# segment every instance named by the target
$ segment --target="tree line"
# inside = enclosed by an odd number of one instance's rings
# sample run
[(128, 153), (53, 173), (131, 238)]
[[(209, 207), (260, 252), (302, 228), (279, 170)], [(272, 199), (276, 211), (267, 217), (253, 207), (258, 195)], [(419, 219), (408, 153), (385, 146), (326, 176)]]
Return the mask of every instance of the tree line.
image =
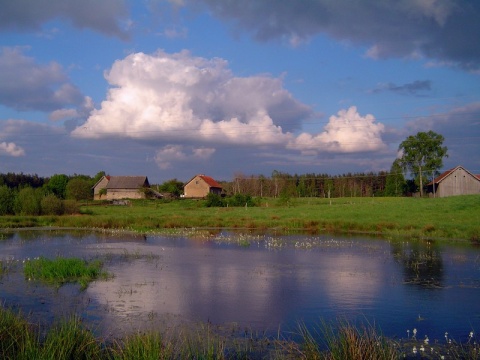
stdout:
[(349, 173), (333, 176), (325, 173), (291, 174), (278, 171), (274, 171), (270, 177), (239, 174), (235, 174), (234, 179), (228, 182), (221, 182), (224, 190), (227, 194), (247, 194), (260, 197), (323, 197), (327, 198), (342, 197), (400, 196), (404, 196), (415, 191), (415, 185), (405, 179), (402, 171), (398, 172), (394, 168), (394, 171), (369, 172), (365, 173)]
[[(443, 165), (443, 158), (448, 156), (447, 148), (443, 146), (444, 137), (430, 130), (407, 137), (398, 147), (403, 156), (393, 161), (390, 171), (359, 173), (348, 173), (334, 176), (324, 173), (290, 174), (275, 170), (270, 177), (253, 175), (247, 176), (239, 173), (235, 174), (233, 180), (221, 182), (225, 194), (233, 197), (229, 204), (220, 199), (208, 199), (212, 204), (233, 205), (250, 201), (252, 197), (323, 197), (327, 198), (340, 197), (405, 196), (421, 191), (419, 195), (423, 196), (424, 184), (428, 180), (439, 174), (439, 170)], [(93, 177), (75, 174), (71, 176), (56, 174), (49, 178), (43, 178), (36, 175), (17, 174), (13, 173), (0, 174), (0, 215), (11, 214), (33, 215), (48, 214), (61, 214), (67, 212), (75, 211), (75, 201), (93, 199), (92, 187), (106, 173), (102, 170)], [(158, 191), (178, 196), (183, 193), (184, 183), (176, 179), (172, 179), (155, 186)], [(412, 179), (404, 178), (407, 171), (412, 175)], [(240, 197), (240, 195), (249, 196), (249, 198)]]
[(37, 175), (19, 174), (12, 173), (0, 174), (0, 215), (58, 215), (79, 213), (79, 208), (78, 201), (92, 199), (92, 187), (105, 173), (100, 171), (94, 178), (87, 175), (78, 175), (68, 176), (64, 174), (56, 174), (49, 178), (44, 178)]
[[(326, 174), (315, 174), (293, 175), (275, 170), (269, 178), (262, 176), (245, 176), (237, 173), (233, 181), (223, 183), (224, 189), (231, 194), (245, 193), (255, 196), (277, 197), (281, 196), (312, 197), (354, 197), (377, 196), (405, 196), (418, 192), (423, 196), (425, 183), (434, 178), (443, 166), (443, 158), (448, 156), (448, 149), (443, 145), (444, 137), (432, 131), (428, 131), (409, 136), (400, 144), (398, 149), (402, 156), (393, 161), (390, 171), (359, 173), (350, 173), (334, 176)], [(405, 179), (407, 172), (411, 175), (412, 179)]]

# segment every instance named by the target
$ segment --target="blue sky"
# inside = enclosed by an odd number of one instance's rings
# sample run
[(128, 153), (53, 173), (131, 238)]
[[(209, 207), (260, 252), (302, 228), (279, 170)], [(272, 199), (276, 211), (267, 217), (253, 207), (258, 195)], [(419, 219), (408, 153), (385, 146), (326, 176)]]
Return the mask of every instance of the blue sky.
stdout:
[(322, 173), (334, 174), (388, 170), (396, 157), (399, 143), (419, 131), (433, 130), (443, 135), (449, 151), (443, 170), (460, 165), (475, 173), (480, 172), (480, 3), (460, 0), (387, 0), (383, 1), (275, 0), (152, 0), (148, 1), (0, 0), (0, 172), (22, 172), (50, 176), (57, 173), (94, 175), (101, 170), (113, 175), (147, 175), (153, 184), (173, 178), (186, 181), (199, 172), (227, 181), (238, 174), (269, 176), (273, 170), (291, 173)]

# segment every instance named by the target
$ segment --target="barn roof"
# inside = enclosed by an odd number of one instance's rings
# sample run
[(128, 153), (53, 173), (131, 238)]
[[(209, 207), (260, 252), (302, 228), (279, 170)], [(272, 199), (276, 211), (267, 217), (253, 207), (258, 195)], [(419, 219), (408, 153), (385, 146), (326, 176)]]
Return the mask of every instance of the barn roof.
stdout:
[(210, 187), (218, 188), (222, 188), (222, 186), (216, 181), (211, 177), (203, 175), (199, 175), (199, 177), (203, 179)]
[(194, 176), (191, 180), (186, 183), (186, 185), (196, 178), (199, 177), (203, 180), (212, 188), (217, 188), (222, 189), (222, 186), (216, 181), (211, 177), (201, 174)]
[(428, 184), (426, 185), (429, 186), (435, 184), (433, 183), (438, 184), (452, 173), (458, 169), (461, 168), (475, 178), (480, 180), (480, 176), (479, 175), (475, 175), (471, 173), (462, 166), (457, 166), (457, 167), (450, 169), (446, 171), (441, 174)]
[(149, 186), (148, 178), (145, 176), (111, 176), (107, 185), (107, 189), (137, 189), (145, 186)]

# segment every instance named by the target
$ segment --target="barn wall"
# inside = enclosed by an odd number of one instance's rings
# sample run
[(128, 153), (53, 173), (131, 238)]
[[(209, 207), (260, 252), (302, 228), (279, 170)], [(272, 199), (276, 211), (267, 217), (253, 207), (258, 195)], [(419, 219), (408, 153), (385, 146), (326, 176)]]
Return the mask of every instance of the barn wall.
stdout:
[(480, 180), (473, 176), (462, 168), (458, 168), (439, 183), (436, 196), (441, 197), (453, 196), (457, 195), (480, 194)]
[(106, 197), (107, 200), (128, 199), (143, 199), (145, 198), (145, 194), (137, 189), (108, 189)]
[[(100, 190), (106, 188), (106, 187), (108, 183), (108, 179), (104, 176), (96, 185), (94, 189), (94, 200), (98, 200), (102, 199), (102, 195), (99, 194)], [(103, 198), (106, 198), (106, 195), (103, 195)]]
[(185, 186), (184, 190), (184, 194), (185, 198), (202, 198), (207, 196), (210, 190), (210, 186), (201, 178), (197, 176), (193, 179)]

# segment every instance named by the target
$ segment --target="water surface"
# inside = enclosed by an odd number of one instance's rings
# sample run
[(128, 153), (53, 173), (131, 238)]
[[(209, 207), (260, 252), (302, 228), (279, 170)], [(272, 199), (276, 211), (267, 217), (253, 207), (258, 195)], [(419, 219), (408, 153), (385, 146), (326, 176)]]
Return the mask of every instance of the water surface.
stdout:
[[(418, 329), (417, 337), (443, 340), (445, 331), (458, 341), (465, 341), (470, 331), (480, 330), (480, 250), (469, 245), (457, 246), (438, 243), (394, 242), (379, 239), (314, 236), (239, 235), (226, 232), (183, 236), (136, 236), (125, 234), (109, 235), (91, 232), (29, 232), (0, 233), (0, 259), (3, 264), (10, 263), (10, 270), (0, 278), (0, 301), (5, 306), (18, 308), (40, 321), (50, 321), (76, 312), (102, 336), (119, 336), (136, 331), (169, 327), (179, 323), (198, 322), (273, 334), (295, 332), (300, 322), (312, 327), (323, 321), (347, 320), (353, 323), (373, 322), (388, 336), (407, 337), (407, 330)], [(58, 289), (23, 278), (22, 260), (39, 256), (51, 258), (58, 256), (103, 260), (105, 270), (115, 275), (111, 280), (93, 282), (84, 292), (76, 285), (66, 285)]]

